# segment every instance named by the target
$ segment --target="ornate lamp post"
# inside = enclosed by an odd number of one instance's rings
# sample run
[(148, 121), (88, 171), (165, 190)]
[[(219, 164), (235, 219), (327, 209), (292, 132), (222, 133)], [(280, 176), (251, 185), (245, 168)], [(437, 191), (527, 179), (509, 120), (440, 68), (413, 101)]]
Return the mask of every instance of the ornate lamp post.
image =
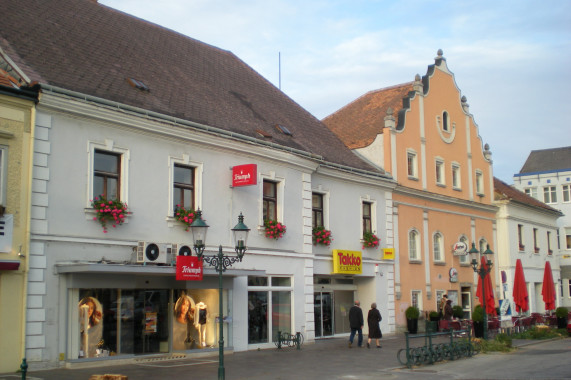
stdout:
[(243, 222), (244, 218), (241, 212), (238, 218), (238, 223), (232, 230), (237, 256), (228, 256), (223, 254), (222, 245), (219, 245), (218, 255), (203, 256), (206, 239), (206, 233), (209, 226), (201, 219), (201, 211), (197, 209), (195, 221), (190, 225), (190, 229), (193, 236), (194, 248), (198, 258), (212, 267), (217, 271), (219, 280), (219, 357), (218, 380), (225, 380), (224, 357), (223, 351), (224, 347), (223, 326), (223, 298), (222, 294), (223, 286), (223, 279), (222, 274), (229, 267), (236, 262), (241, 261), (247, 248), (246, 245), (248, 234), (250, 230)]
[(482, 253), (487, 256), (486, 262), (486, 266), (482, 265), (478, 266), (479, 262), (480, 254), (479, 250), (475, 248), (475, 243), (472, 243), (472, 247), (469, 251), (470, 257), (472, 257), (471, 264), (475, 273), (479, 274), (480, 281), (482, 288), (482, 298), (483, 302), (481, 302), (483, 307), (483, 338), (487, 341), (487, 332), (488, 328), (487, 317), (487, 307), (486, 303), (485, 282), (485, 278), (491, 271), (493, 263), (489, 258), (493, 253), (488, 244), (486, 250)]

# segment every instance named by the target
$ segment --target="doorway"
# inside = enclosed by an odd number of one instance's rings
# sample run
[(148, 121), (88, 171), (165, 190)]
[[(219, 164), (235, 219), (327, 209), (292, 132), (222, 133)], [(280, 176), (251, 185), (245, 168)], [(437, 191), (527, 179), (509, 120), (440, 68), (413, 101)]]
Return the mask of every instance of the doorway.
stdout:
[(314, 295), (314, 309), (315, 331), (315, 336), (320, 337), (333, 336), (333, 316), (332, 312), (333, 298), (333, 294), (330, 292), (316, 292)]

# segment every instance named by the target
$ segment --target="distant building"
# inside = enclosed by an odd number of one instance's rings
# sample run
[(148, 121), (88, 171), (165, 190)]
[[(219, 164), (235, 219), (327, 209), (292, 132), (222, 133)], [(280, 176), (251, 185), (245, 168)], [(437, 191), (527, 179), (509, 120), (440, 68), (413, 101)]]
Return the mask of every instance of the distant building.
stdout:
[(557, 148), (531, 151), (520, 172), (513, 175), (514, 186), (519, 190), (543, 202), (549, 206), (562, 212), (563, 216), (558, 219), (557, 245), (556, 249), (560, 250), (561, 280), (558, 289), (561, 296), (561, 304), (571, 309), (571, 146)]
[[(498, 269), (505, 274), (506, 282), (502, 284), (502, 298), (510, 301), (512, 314), (515, 315), (515, 307), (513, 303), (513, 287), (515, 274), (516, 260), (521, 260), (528, 291), (530, 309), (527, 314), (535, 312), (545, 313), (545, 304), (542, 297), (544, 270), (547, 261), (549, 260), (554, 281), (557, 285), (560, 279), (559, 258), (559, 250), (557, 246), (557, 220), (562, 216), (561, 212), (495, 178), (494, 181), (495, 203), (498, 207), (497, 217), (498, 253)], [(558, 307), (562, 301), (559, 296), (556, 302)]]
[[(426, 74), (421, 78), (418, 74), (413, 82), (407, 83), (369, 92), (322, 120), (350, 148), (365, 160), (389, 172), (398, 183), (393, 196), (395, 236), (395, 318), (397, 326), (405, 328), (405, 309), (412, 304), (424, 312), (437, 311), (441, 296), (447, 293), (453, 304), (462, 306), (466, 317), (470, 316), (474, 305), (477, 279), (466, 255), (455, 255), (453, 248), (457, 242), (463, 242), (469, 249), (472, 244), (483, 253), (489, 245), (494, 252), (496, 248), (495, 207), (493, 203), (493, 181), (491, 153), (483, 142), (465, 97), (461, 93), (441, 51), (439, 51), (434, 64), (429, 66)], [(497, 266), (491, 274), (496, 285)]]

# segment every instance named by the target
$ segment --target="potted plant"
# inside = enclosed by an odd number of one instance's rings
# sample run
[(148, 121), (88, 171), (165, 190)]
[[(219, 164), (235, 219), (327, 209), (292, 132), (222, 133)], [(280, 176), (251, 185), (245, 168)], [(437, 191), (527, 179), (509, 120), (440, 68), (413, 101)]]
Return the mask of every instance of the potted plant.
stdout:
[(464, 315), (464, 311), (462, 307), (458, 305), (456, 305), (452, 307), (453, 313), (453, 317), (459, 319), (463, 319)]
[(103, 228), (103, 232), (107, 234), (107, 224), (111, 222), (114, 229), (118, 225), (123, 224), (126, 215), (129, 214), (126, 204), (117, 199), (109, 200), (102, 196), (96, 197), (91, 201), (91, 207), (95, 209), (97, 215), (92, 219), (99, 221), (99, 222)]
[(286, 231), (286, 226), (283, 224), (274, 220), (267, 220), (264, 222), (265, 230), (265, 236), (268, 238), (276, 239), (282, 238)]
[(472, 318), (474, 327), (474, 334), (476, 338), (482, 338), (484, 334), (483, 335), (484, 325), (484, 311), (482, 306), (481, 305), (477, 305), (474, 309), (472, 314)]
[(323, 245), (328, 246), (330, 245), (332, 240), (333, 240), (331, 236), (331, 231), (325, 229), (322, 225), (318, 227), (314, 228), (312, 232), (313, 244), (316, 245)]
[(418, 330), (418, 319), (420, 315), (420, 312), (418, 308), (414, 306), (410, 306), (405, 310), (405, 314), (407, 321), (407, 328), (409, 333), (412, 334), (416, 334)]
[(555, 311), (555, 315), (557, 319), (557, 324), (558, 328), (567, 328), (568, 313), (568, 309), (564, 307), (557, 307)]
[(380, 240), (374, 233), (370, 232), (364, 232), (363, 235), (363, 243), (362, 247), (363, 249), (368, 248), (376, 248), (379, 246)]
[(431, 327), (433, 331), (437, 331), (439, 330), (438, 326), (439, 324), (440, 316), (439, 312), (435, 311), (430, 311), (428, 315)]
[(185, 231), (189, 231), (190, 226), (194, 220), (195, 216), (196, 215), (194, 210), (192, 209), (188, 209), (178, 204), (177, 203), (174, 214), (175, 219), (185, 225)]

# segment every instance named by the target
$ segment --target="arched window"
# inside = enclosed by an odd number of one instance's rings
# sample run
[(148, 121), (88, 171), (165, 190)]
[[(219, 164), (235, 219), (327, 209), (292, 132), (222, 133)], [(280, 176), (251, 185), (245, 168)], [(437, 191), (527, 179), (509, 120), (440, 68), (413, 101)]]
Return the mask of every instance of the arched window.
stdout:
[(440, 262), (444, 261), (443, 252), (443, 238), (441, 234), (439, 233), (435, 233), (433, 237), (433, 257), (435, 262)]
[(420, 260), (420, 252), (419, 235), (418, 231), (417, 231), (413, 229), (409, 233), (409, 259), (412, 260)]
[(447, 112), (445, 111), (443, 111), (442, 118), (443, 122), (442, 129), (443, 127), (443, 131), (449, 132), (450, 131), (449, 120), (449, 116)]
[(479, 242), (479, 250), (482, 255), (487, 248), (487, 243), (485, 239), (482, 238)]
[[(467, 254), (465, 255), (459, 256), (459, 260), (460, 264), (467, 264), (469, 261), (469, 255)], [(461, 236), (459, 240), (464, 243), (465, 243), (468, 248), (469, 251), (470, 247), (468, 244), (468, 240), (465, 236)]]

